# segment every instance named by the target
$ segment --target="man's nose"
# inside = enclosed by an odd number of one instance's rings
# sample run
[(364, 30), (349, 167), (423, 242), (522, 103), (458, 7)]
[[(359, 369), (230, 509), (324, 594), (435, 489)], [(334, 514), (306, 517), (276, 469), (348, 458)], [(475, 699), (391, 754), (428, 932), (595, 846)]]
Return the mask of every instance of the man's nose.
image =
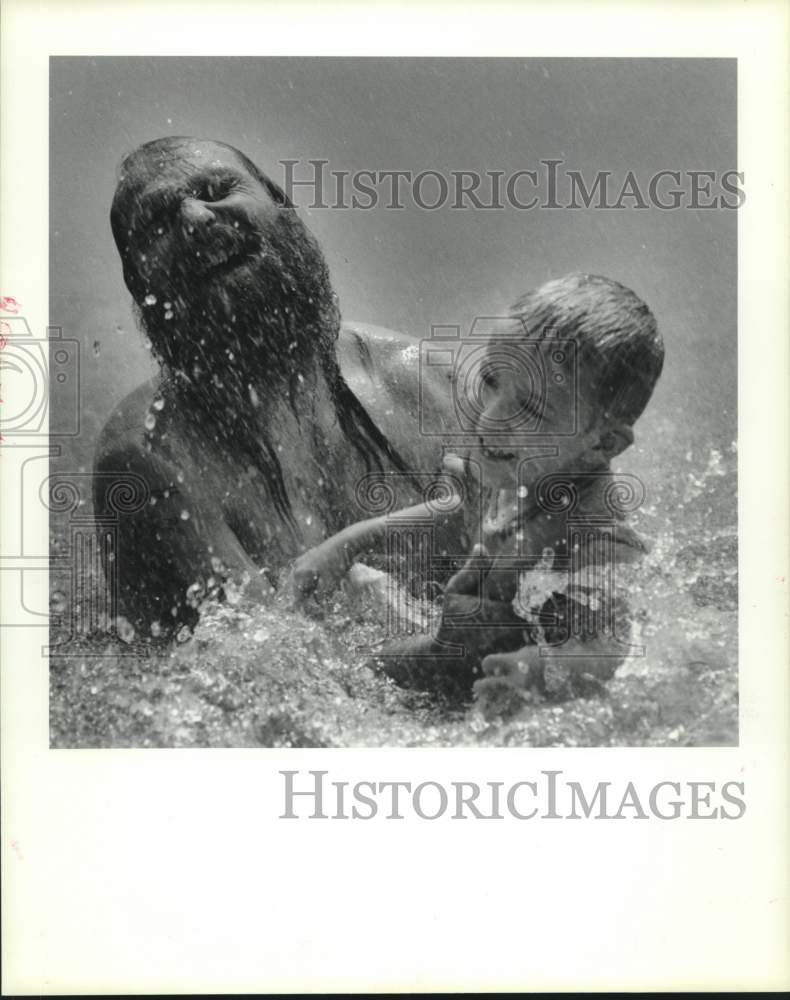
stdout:
[(196, 231), (201, 232), (211, 227), (215, 221), (214, 211), (204, 202), (193, 198), (185, 198), (181, 205), (181, 221), (186, 233), (190, 234)]

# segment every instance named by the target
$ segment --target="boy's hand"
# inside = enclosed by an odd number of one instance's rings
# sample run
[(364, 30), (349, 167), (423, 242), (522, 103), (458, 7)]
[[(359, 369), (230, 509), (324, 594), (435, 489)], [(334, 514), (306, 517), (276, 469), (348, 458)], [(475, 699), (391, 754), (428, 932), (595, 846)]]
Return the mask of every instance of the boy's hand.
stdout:
[(498, 717), (507, 718), (517, 713), (533, 702), (536, 692), (541, 690), (542, 669), (537, 646), (526, 646), (512, 652), (490, 654), (482, 660), (482, 669), (485, 677), (476, 681), (473, 686), (476, 705), (487, 720), (491, 721)]
[(468, 473), (466, 460), (460, 456), (450, 452), (443, 454), (442, 461), (442, 472), (455, 477), (463, 481)]
[(489, 654), (482, 660), (482, 669), (487, 678), (494, 678), (503, 679), (516, 688), (526, 689), (540, 683), (542, 679), (543, 664), (541, 662), (539, 646), (534, 645), (527, 645), (513, 652)]
[(453, 488), (458, 488), (461, 497), (465, 503), (473, 503), (478, 494), (481, 487), (479, 479), (479, 468), (475, 462), (470, 462), (469, 458), (450, 452), (443, 454), (441, 472), (455, 481)]

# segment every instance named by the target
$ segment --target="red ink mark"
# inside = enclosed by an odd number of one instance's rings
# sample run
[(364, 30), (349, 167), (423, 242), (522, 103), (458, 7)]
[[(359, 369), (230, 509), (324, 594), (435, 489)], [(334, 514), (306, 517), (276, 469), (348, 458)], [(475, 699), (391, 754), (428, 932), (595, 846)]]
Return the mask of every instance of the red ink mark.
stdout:
[[(1, 352), (7, 345), (7, 340), (5, 335), (11, 332), (10, 324), (4, 321), (0, 322), (0, 348)], [(0, 444), (2, 444), (5, 440), (2, 434), (0, 434)], [(0, 399), (0, 404), (2, 404), (4, 400)], [(7, 300), (3, 299), (4, 303)]]
[(11, 840), (11, 846), (20, 861), (23, 861), (24, 859), (18, 844), (15, 840)]
[[(18, 313), (19, 305), (13, 297), (0, 297), (0, 310), (12, 313)], [(0, 351), (4, 350), (7, 345), (7, 336), (11, 334), (11, 325), (5, 321), (0, 321)], [(2, 434), (0, 434), (0, 445), (5, 440)]]

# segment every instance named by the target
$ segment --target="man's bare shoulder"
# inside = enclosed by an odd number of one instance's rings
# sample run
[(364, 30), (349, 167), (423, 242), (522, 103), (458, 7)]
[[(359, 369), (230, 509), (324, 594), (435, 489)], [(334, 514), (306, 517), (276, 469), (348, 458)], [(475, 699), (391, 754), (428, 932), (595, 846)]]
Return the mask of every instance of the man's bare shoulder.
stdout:
[(381, 424), (388, 410), (394, 409), (401, 420), (406, 414), (417, 429), (420, 412), (432, 426), (444, 426), (453, 420), (451, 386), (448, 377), (434, 368), (420, 365), (421, 339), (405, 333), (365, 323), (346, 322), (341, 329), (337, 351), (342, 374), (359, 399)]
[(370, 378), (387, 377), (395, 366), (404, 374), (411, 373), (414, 378), (418, 378), (419, 364), (420, 340), (412, 335), (371, 324), (351, 321), (343, 323), (338, 341), (338, 356), (345, 375), (347, 367), (355, 372), (359, 369)]
[(153, 378), (141, 384), (118, 403), (107, 420), (99, 436), (96, 452), (97, 459), (107, 452), (131, 446), (136, 442), (142, 447), (146, 415), (155, 395), (157, 380)]
[[(174, 517), (169, 517), (172, 523), (184, 505), (177, 500), (190, 488), (194, 503), (199, 498), (208, 500), (208, 507), (219, 511), (221, 505), (215, 490), (216, 478), (204, 475), (205, 469), (196, 470), (195, 458), (178, 413), (168, 415), (166, 406), (160, 410), (152, 406), (158, 395), (158, 379), (152, 379), (140, 385), (122, 400), (113, 411), (100, 434), (94, 456), (93, 470), (96, 477), (94, 484), (94, 501), (100, 503), (106, 492), (108, 482), (131, 474), (142, 478), (157, 503), (156, 512), (161, 520), (170, 516), (160, 499), (169, 497), (179, 504)], [(154, 520), (152, 508), (147, 510), (146, 520)], [(151, 426), (149, 415), (156, 419), (155, 431)]]

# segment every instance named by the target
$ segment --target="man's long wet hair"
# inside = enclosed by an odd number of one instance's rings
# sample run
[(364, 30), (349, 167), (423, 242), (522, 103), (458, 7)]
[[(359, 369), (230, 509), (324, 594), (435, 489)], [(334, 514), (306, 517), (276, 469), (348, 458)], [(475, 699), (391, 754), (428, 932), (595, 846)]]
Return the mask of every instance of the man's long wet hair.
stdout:
[[(282, 221), (305, 254), (295, 251), (295, 278), (309, 286), (299, 289), (300, 281), (277, 281), (275, 275), (269, 275), (279, 309), (277, 313), (283, 339), (283, 355), (294, 342), (297, 348), (289, 358), (285, 385), (276, 385), (294, 401), (300, 364), (308, 353), (320, 363), (342, 433), (364, 459), (367, 471), (383, 471), (388, 465), (409, 476), (412, 472), (389, 440), (385, 437), (342, 376), (335, 350), (341, 321), (337, 300), (332, 290), (328, 267), (317, 242), (298, 217), (289, 198), (250, 158), (229, 144), (212, 140), (212, 144), (227, 148), (247, 171), (260, 182), (287, 217)], [(182, 345), (170, 334), (174, 327), (149, 318), (145, 303), (147, 289), (143, 288), (130, 243), (126, 205), (140, 184), (155, 176), (158, 168), (181, 157), (185, 145), (196, 140), (189, 137), (173, 136), (149, 141), (128, 154), (122, 161), (110, 218), (113, 235), (122, 259), (124, 279), (136, 303), (139, 319), (151, 341), (152, 351), (171, 377), (169, 382), (188, 406), (190, 397), (212, 421), (224, 443), (260, 469), (267, 482), (275, 509), (297, 539), (300, 535), (285, 487), (282, 467), (276, 452), (257, 432), (255, 421), (246, 421), (243, 414), (230, 415), (222, 403), (226, 400), (227, 388), (216, 389), (210, 380), (191, 390)], [(253, 311), (246, 317), (243, 301), (237, 303), (236, 330), (257, 321)], [(218, 412), (230, 418), (220, 422), (215, 419)], [(234, 334), (234, 326), (226, 325), (228, 337)], [(242, 392), (244, 372), (238, 372)]]
[(664, 346), (654, 317), (649, 308), (633, 291), (613, 280), (595, 275), (573, 273), (564, 277), (552, 280), (525, 294), (512, 306), (511, 315), (521, 322), (529, 338), (540, 339), (551, 336), (573, 341), (577, 344), (578, 384), (582, 387), (591, 386), (596, 400), (606, 415), (632, 425), (645, 409), (663, 368)]

